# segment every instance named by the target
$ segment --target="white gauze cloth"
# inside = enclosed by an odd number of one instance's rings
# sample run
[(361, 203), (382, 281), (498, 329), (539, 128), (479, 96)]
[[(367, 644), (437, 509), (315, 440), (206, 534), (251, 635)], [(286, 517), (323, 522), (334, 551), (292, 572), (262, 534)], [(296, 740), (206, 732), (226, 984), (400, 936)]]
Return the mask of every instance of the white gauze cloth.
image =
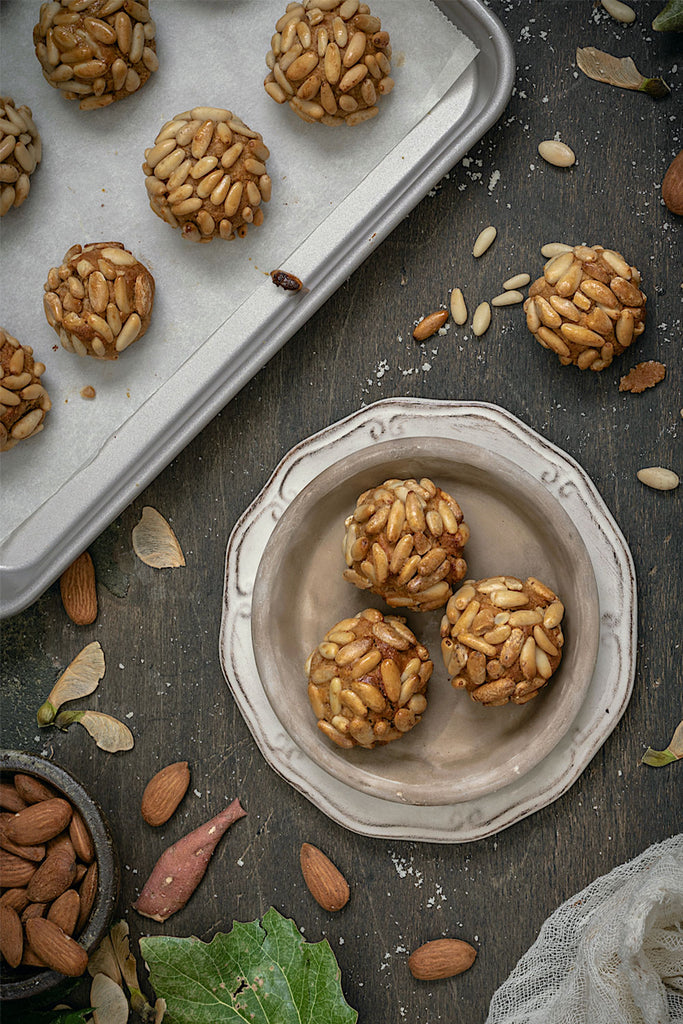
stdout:
[(683, 833), (653, 846), (633, 860), (614, 869), (560, 906), (543, 925), (539, 936), (492, 999), (486, 1024), (683, 1024)]

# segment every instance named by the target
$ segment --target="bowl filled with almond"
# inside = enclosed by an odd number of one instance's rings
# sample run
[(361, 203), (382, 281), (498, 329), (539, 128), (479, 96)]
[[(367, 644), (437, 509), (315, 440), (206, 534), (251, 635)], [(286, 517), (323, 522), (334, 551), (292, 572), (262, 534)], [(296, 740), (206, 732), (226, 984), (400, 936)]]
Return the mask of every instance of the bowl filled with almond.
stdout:
[(57, 992), (61, 987), (86, 973), (90, 956), (108, 930), (115, 908), (119, 889), (119, 869), (111, 832), (100, 807), (69, 772), (42, 756), (22, 751), (0, 751), (0, 999), (6, 1002)]

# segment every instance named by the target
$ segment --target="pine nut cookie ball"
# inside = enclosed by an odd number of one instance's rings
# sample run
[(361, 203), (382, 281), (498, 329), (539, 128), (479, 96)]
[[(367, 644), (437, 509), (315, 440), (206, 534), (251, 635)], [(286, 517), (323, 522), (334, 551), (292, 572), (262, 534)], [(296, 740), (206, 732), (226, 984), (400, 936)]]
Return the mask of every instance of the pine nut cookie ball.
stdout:
[(78, 100), (81, 110), (100, 108), (127, 97), (142, 87), (159, 65), (155, 40), (156, 27), (149, 11), (149, 0), (49, 0), (40, 6), (40, 18), (33, 31), (35, 51), (46, 81), (70, 100)]
[(290, 3), (276, 24), (266, 62), (270, 71), (264, 82), (266, 93), (279, 104), (287, 103), (304, 122), (335, 126), (344, 124), (352, 126), (377, 116), (379, 99), (393, 90), (394, 81), (391, 77), (391, 50), (389, 34), (381, 28), (381, 19), (372, 15), (368, 6), (355, 0), (305, 0), (301, 3)]
[(0, 217), (5, 215), (11, 208), (20, 206), (29, 194), (31, 177), (41, 159), (42, 153), (41, 139), (33, 119), (31, 109), (24, 105), (17, 108), (12, 98), (4, 96), (0, 98)]
[(197, 107), (176, 115), (162, 127), (153, 146), (146, 150), (143, 168), (151, 209), (173, 227), (180, 227), (183, 237), (196, 242), (208, 242), (217, 237), (230, 240), (246, 235), (249, 225), (261, 225), (265, 217), (260, 203), (270, 201), (272, 184), (265, 165), (270, 153), (259, 133), (249, 128), (242, 120), (226, 108)]
[(0, 451), (9, 450), (20, 441), (33, 436), (42, 430), (46, 413), (51, 409), (51, 402), (40, 379), (45, 370), (44, 364), (34, 361), (32, 348), (22, 344), (4, 329), (0, 327)]
[(533, 699), (548, 682), (560, 663), (564, 641), (561, 625), (565, 608), (553, 591), (536, 578), (530, 577), (524, 582), (516, 577), (496, 576), (476, 581), (468, 580), (449, 600), (441, 624), (442, 656), (453, 687), (466, 689), (474, 701), (488, 707), (500, 706), (509, 702), (522, 705)]
[(615, 355), (619, 355), (634, 342), (645, 329), (646, 297), (640, 289), (641, 277), (637, 269), (629, 264), (619, 252), (597, 245), (590, 247), (579, 245), (547, 261), (542, 277), (531, 285), (528, 297), (524, 304), (528, 328), (542, 346), (555, 352), (563, 365), (574, 364), (580, 368), (601, 371), (610, 365)]
[(347, 749), (359, 745), (369, 749), (398, 739), (417, 725), (427, 706), (425, 693), (433, 668), (427, 649), (420, 644), (402, 617), (385, 616), (377, 609), (369, 608), (352, 617), (344, 619), (333, 626), (307, 660), (308, 696), (321, 731), (338, 746)]
[(43, 303), (48, 322), (58, 334), (63, 348), (78, 355), (113, 360), (146, 332), (151, 319), (155, 289), (154, 278), (144, 265), (118, 241), (72, 246), (66, 253), (60, 266), (51, 268), (48, 274)]
[(442, 607), (452, 594), (452, 586), (464, 578), (468, 568), (462, 554), (470, 532), (457, 501), (427, 478), (406, 480), (392, 479), (359, 495), (354, 513), (345, 520), (346, 530), (343, 547), (347, 567), (343, 573), (344, 579), (363, 590), (368, 590), (382, 597), (390, 607), (426, 611)]

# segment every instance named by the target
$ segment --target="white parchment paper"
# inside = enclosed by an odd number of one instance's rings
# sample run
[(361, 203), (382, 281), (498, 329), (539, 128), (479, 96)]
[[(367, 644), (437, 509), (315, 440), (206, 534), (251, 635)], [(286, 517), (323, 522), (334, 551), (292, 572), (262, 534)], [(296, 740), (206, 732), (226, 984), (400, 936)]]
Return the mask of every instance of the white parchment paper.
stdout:
[[(0, 221), (0, 325), (32, 349), (47, 368), (42, 379), (53, 402), (43, 432), (0, 456), (0, 544), (100, 451), (105, 443), (264, 282), (264, 275), (281, 264), (378, 165), (460, 77), (477, 54), (476, 46), (428, 0), (377, 0), (370, 5), (392, 37), (394, 92), (381, 100), (378, 117), (353, 129), (306, 125), (287, 106), (276, 105), (262, 89), (270, 38), (286, 4), (262, 0), (156, 0), (150, 5), (156, 22), (160, 69), (137, 94), (101, 110), (81, 111), (45, 83), (33, 49), (32, 30), (39, 14), (38, 0), (2, 0), (0, 7), (0, 92), (31, 108), (43, 142), (43, 160), (33, 176), (29, 198)], [(264, 209), (266, 222), (242, 240), (199, 245), (187, 242), (149, 210), (141, 165), (161, 126), (175, 114), (196, 105), (227, 106), (262, 134), (272, 153), (267, 167), (273, 181), (273, 199)], [(58, 265), (71, 244), (113, 240), (122, 242), (152, 271), (157, 287), (152, 323), (146, 335), (113, 363), (66, 353), (41, 310), (43, 289), (49, 267)], [(237, 332), (226, 350), (226, 361), (241, 350)], [(89, 401), (79, 395), (85, 384), (95, 388), (96, 399)], [(378, 204), (384, 198), (378, 174)]]

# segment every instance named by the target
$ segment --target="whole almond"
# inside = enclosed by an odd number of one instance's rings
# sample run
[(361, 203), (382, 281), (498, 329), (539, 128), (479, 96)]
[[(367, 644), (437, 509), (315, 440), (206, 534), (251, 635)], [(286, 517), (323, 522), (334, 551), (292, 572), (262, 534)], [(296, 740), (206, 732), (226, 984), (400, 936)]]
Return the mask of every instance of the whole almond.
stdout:
[(330, 912), (338, 911), (345, 906), (349, 899), (350, 893), (349, 886), (343, 875), (325, 854), (318, 848), (308, 843), (304, 843), (301, 848), (300, 855), (300, 861), (302, 873), (307, 886), (313, 897), (322, 908)]
[(47, 914), (47, 919), (55, 923), (68, 935), (73, 935), (80, 915), (80, 899), (78, 893), (75, 889), (71, 888), (67, 890), (52, 903)]
[(77, 625), (88, 625), (95, 621), (98, 609), (96, 585), (94, 566), (90, 554), (86, 551), (81, 554), (63, 573), (60, 579), (60, 590), (63, 606), (70, 619)]
[(48, 799), (54, 798), (57, 794), (50, 788), (33, 776), (23, 773), (16, 773), (14, 776), (14, 787), (26, 804), (33, 804)]
[(20, 797), (13, 783), (4, 782), (0, 782), (0, 806), (6, 810), (15, 813), (21, 810), (26, 806), (26, 802)]
[(42, 861), (45, 855), (46, 850), (45, 845), (21, 845), (14, 842), (6, 837), (5, 832), (6, 826), (15, 816), (9, 812), (0, 812), (0, 848), (28, 860), (38, 863)]
[(423, 980), (435, 980), (447, 978), (462, 973), (471, 967), (477, 955), (476, 950), (470, 945), (462, 940), (445, 938), (430, 941), (424, 944), (414, 951), (409, 958), (408, 963), (411, 972), (416, 979)]
[(190, 780), (190, 773), (187, 761), (172, 763), (160, 770), (148, 783), (144, 791), (141, 803), (141, 811), (143, 819), (151, 826), (159, 826), (168, 821), (180, 803), (188, 788)]
[(662, 199), (669, 210), (673, 213), (679, 215), (683, 215), (683, 150), (681, 150), (673, 160), (670, 165), (664, 177), (662, 184)]
[(28, 943), (35, 955), (49, 967), (61, 974), (71, 977), (79, 977), (85, 972), (88, 962), (88, 955), (85, 949), (63, 931), (55, 922), (42, 918), (27, 920), (25, 927)]
[(94, 860), (95, 854), (93, 842), (87, 827), (81, 816), (78, 812), (74, 812), (69, 827), (69, 836), (75, 851), (80, 860), (87, 864), (91, 863)]
[(75, 856), (70, 856), (68, 850), (61, 848), (48, 854), (28, 883), (27, 892), (30, 899), (34, 901), (48, 903), (60, 896), (69, 888), (73, 881), (76, 870)]
[(22, 858), (3, 849), (0, 849), (0, 888), (11, 888), (22, 887), (28, 884), (36, 870), (36, 864)]
[(16, 910), (7, 904), (1, 904), (0, 909), (0, 953), (9, 966), (16, 967), (21, 963), (23, 952), (23, 927), (19, 916)]
[(48, 905), (47, 903), (30, 902), (21, 914), (21, 921), (24, 926), (25, 922), (34, 918), (46, 916), (45, 915)]
[(30, 845), (41, 844), (56, 836), (66, 828), (70, 821), (72, 814), (72, 808), (68, 801), (58, 797), (27, 806), (16, 814), (12, 821), (8, 823), (5, 832), (7, 838), (22, 845)]
[(80, 933), (87, 922), (93, 907), (98, 888), (98, 867), (97, 862), (93, 862), (88, 868), (79, 887), (80, 909), (79, 915), (76, 927), (76, 934)]
[(3, 890), (0, 900), (0, 905), (7, 905), (11, 907), (20, 915), (27, 906), (29, 902), (25, 887), (14, 887)]
[(418, 323), (413, 332), (413, 339), (420, 341), (425, 340), (435, 334), (439, 329), (443, 327), (448, 318), (449, 314), (447, 310), (438, 310), (427, 315)]

